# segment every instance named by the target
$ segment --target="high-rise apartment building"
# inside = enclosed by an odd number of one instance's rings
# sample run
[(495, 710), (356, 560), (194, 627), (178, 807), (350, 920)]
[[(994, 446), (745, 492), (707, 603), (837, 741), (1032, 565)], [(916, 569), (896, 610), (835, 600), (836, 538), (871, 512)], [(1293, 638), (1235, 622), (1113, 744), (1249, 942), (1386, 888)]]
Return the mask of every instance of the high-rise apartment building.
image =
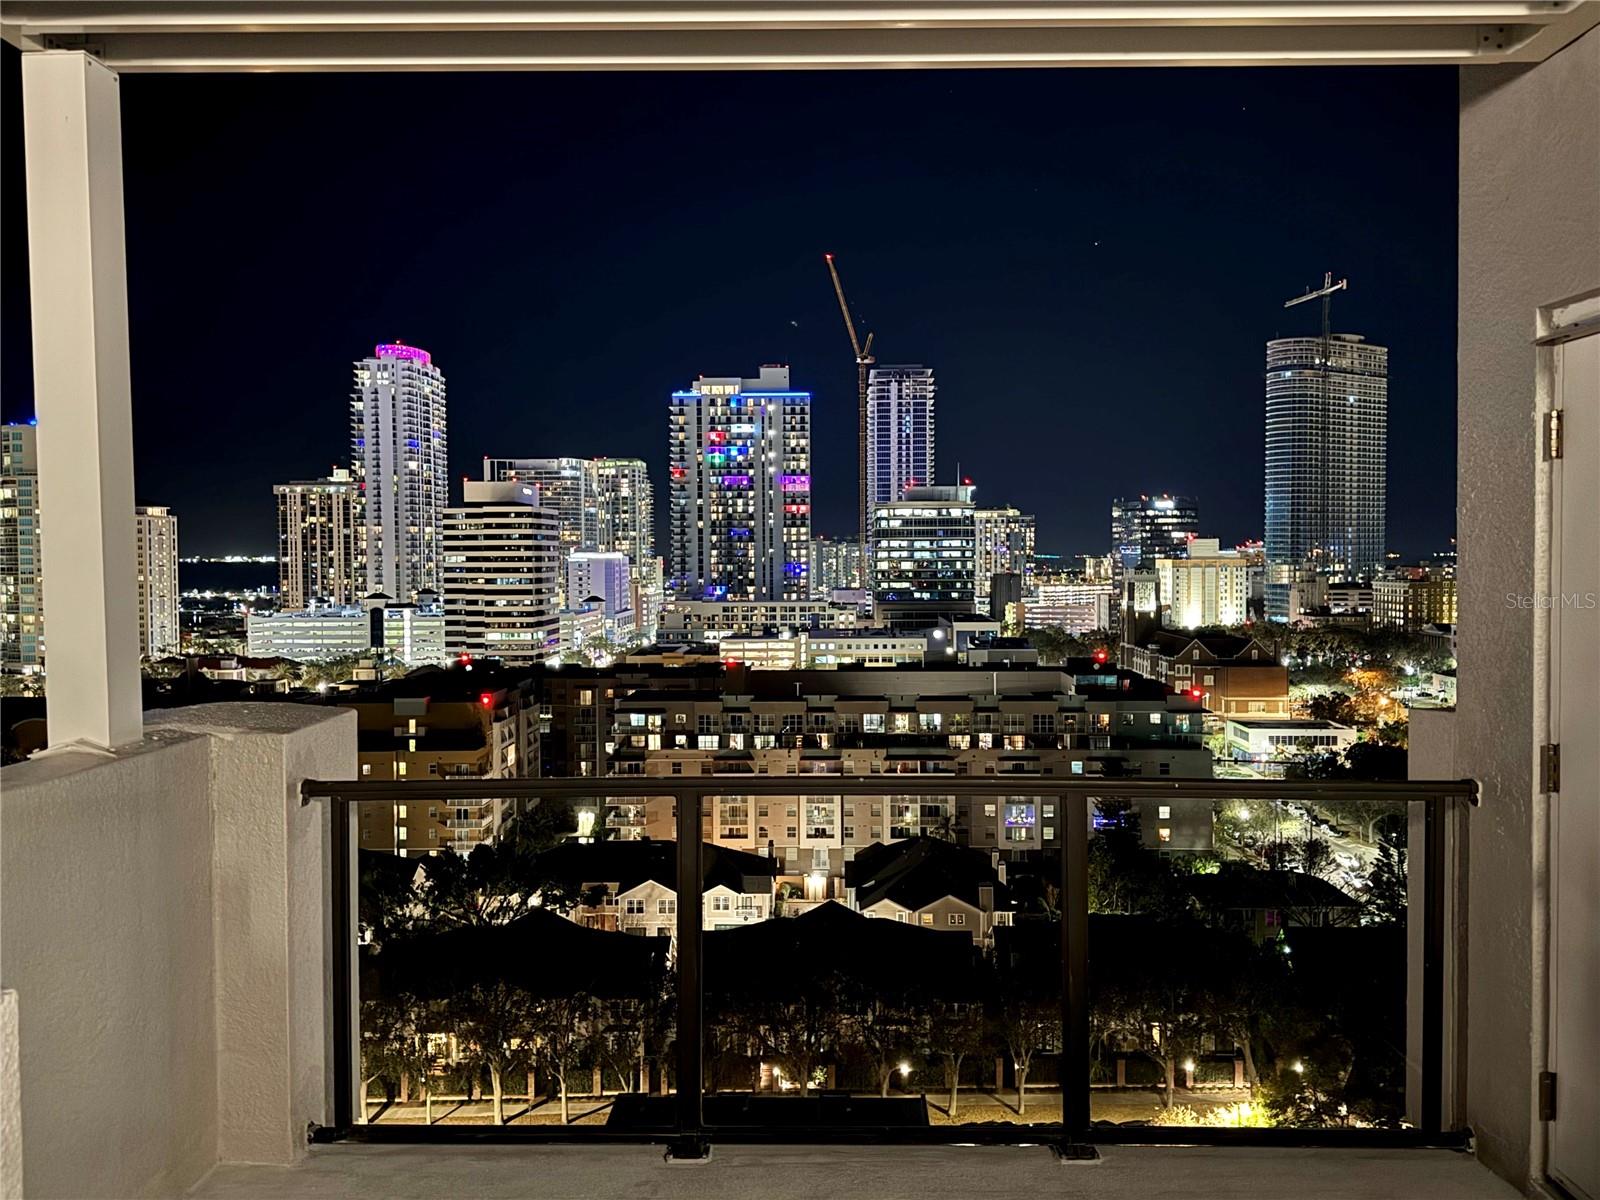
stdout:
[(1319, 337), (1279, 338), (1267, 343), (1265, 398), (1265, 536), (1267, 563), (1267, 616), (1276, 620), (1288, 620), (1287, 599), (1290, 574), (1304, 565), (1331, 578), (1367, 578), (1382, 566), (1386, 531), (1387, 348), (1366, 343), (1360, 335), (1338, 334), (1326, 343)]
[(1206, 627), (1243, 625), (1248, 619), (1252, 566), (1247, 556), (1235, 550), (1222, 551), (1217, 539), (1196, 539), (1189, 543), (1185, 558), (1159, 556), (1155, 562), (1162, 624), (1170, 628), (1190, 630)]
[(690, 388), (672, 393), (669, 406), (670, 520), (670, 586), (681, 597), (730, 600), (806, 599), (810, 598), (811, 507), (810, 392), (791, 390), (788, 366), (763, 365), (755, 378), (701, 376)]
[(377, 345), (372, 356), (355, 363), (351, 426), (355, 505), (362, 594), (380, 592), (399, 601), (414, 600), (419, 592), (440, 589), (440, 547), (443, 511), (449, 500), (445, 379), (427, 351), (398, 343)]
[(594, 460), (597, 512), (596, 551), (626, 554), (634, 569), (638, 569), (655, 556), (653, 488), (645, 461), (634, 458), (602, 458)]
[(560, 570), (559, 524), (556, 514), (540, 506), (537, 486), (512, 480), (497, 482), (465, 481), (463, 505), (443, 512), (443, 590), (447, 650), (452, 654), (486, 655), (517, 664), (542, 662), (559, 649), (557, 582)]
[(0, 671), (32, 673), (41, 667), (43, 660), (43, 593), (40, 555), (38, 469), (35, 425), (31, 424), (0, 425)]
[(178, 654), (181, 646), (181, 624), (179, 594), (177, 518), (164, 506), (140, 506), (135, 509), (136, 557), (136, 591), (138, 607), (140, 653), (144, 656), (158, 658)]
[(1111, 536), (1113, 564), (1119, 573), (1142, 568), (1153, 569), (1156, 558), (1161, 556), (1180, 557), (1185, 553), (1188, 542), (1198, 534), (1198, 508), (1193, 498), (1161, 494), (1114, 499), (1111, 506)]
[(974, 514), (976, 535), (976, 595), (981, 607), (989, 604), (992, 575), (1006, 573), (1019, 575), (1025, 592), (1032, 586), (1036, 535), (1035, 517), (1008, 506), (1000, 508), (977, 509)]
[(285, 611), (302, 611), (318, 604), (349, 605), (358, 599), (355, 571), (357, 539), (355, 498), (356, 486), (348, 470), (334, 469), (327, 478), (273, 485), (278, 515), (279, 608)]
[(934, 411), (936, 387), (932, 369), (918, 365), (887, 365), (871, 368), (867, 382), (868, 500), (873, 505), (901, 500), (908, 487), (931, 486), (935, 481), (935, 428)]
[(874, 506), (873, 532), (873, 578), (876, 616), (890, 629), (928, 628), (937, 624), (941, 618), (970, 617), (978, 608), (976, 596), (976, 509), (971, 486), (932, 486), (907, 489), (903, 499)]
[(812, 542), (812, 597), (826, 601), (836, 590), (858, 590), (867, 588), (866, 560), (859, 538), (833, 538), (818, 536)]

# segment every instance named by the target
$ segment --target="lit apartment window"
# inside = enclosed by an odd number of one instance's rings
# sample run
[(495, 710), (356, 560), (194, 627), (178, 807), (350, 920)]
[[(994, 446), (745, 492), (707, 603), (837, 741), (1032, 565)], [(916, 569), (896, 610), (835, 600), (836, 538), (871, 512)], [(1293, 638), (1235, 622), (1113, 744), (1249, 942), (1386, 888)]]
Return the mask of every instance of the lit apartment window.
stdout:
[(920, 915), (920, 924), (924, 926), (931, 927), (933, 924), (933, 913), (924, 913)]
[(1169, 805), (1160, 805), (1158, 808), (1158, 819), (1165, 820), (1170, 819), (1171, 813), (1171, 809)]
[(1158, 838), (1161, 843), (1168, 843), (1171, 841), (1171, 827), (1163, 826), (1158, 828)]
[(965, 914), (959, 913), (948, 914), (948, 924), (951, 926), (963, 926), (967, 923)]

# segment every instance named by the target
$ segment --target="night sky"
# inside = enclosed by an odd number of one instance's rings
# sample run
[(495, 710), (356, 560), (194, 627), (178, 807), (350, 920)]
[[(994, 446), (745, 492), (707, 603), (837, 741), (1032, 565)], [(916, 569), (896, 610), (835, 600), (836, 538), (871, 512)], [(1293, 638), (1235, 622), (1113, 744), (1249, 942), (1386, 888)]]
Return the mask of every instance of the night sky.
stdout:
[[(478, 474), (481, 455), (628, 455), (648, 460), (664, 510), (666, 395), (701, 374), (751, 374), (760, 362), (789, 362), (794, 385), (814, 391), (816, 531), (848, 535), (855, 529), (854, 366), (821, 255), (835, 251), (852, 304), (886, 362), (924, 362), (937, 370), (939, 481), (972, 475), (983, 503), (1013, 503), (1038, 515), (1041, 551), (1105, 552), (1112, 496), (1160, 489), (1197, 495), (1203, 532), (1230, 542), (1262, 533), (1262, 342), (1318, 330), (1315, 306), (1280, 308), (1328, 270), (1350, 279), (1333, 324), (1391, 347), (1389, 544), (1414, 559), (1441, 547), (1454, 532), (1456, 70), (1267, 70), (127, 76), (121, 81), (138, 499), (176, 510), (184, 553), (273, 552), (272, 484), (346, 463), (350, 363), (384, 340), (427, 347), (447, 377), (454, 474)], [(0, 368), (5, 420), (32, 415), (17, 53), (4, 55), (4, 303)]]

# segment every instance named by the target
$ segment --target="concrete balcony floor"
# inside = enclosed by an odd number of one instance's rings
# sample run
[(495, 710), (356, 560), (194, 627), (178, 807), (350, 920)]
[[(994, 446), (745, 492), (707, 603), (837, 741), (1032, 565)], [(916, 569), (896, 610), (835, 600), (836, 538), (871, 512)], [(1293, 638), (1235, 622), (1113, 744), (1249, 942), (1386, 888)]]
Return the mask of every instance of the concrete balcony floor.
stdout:
[(1237, 1149), (1178, 1147), (1110, 1147), (1093, 1163), (1061, 1163), (1045, 1148), (717, 1146), (709, 1162), (666, 1164), (659, 1149), (650, 1146), (460, 1147), (347, 1145), (315, 1147), (307, 1161), (293, 1168), (237, 1165), (220, 1166), (188, 1194), (195, 1200), (310, 1200), (369, 1197), (435, 1199), (444, 1196), (575, 1200), (650, 1197), (714, 1200), (792, 1193), (823, 1197), (871, 1196), (874, 1200), (964, 1200), (983, 1195), (1025, 1195), (1140, 1200), (1237, 1195), (1322, 1200), (1511, 1200), (1520, 1194), (1464, 1153), (1425, 1150)]

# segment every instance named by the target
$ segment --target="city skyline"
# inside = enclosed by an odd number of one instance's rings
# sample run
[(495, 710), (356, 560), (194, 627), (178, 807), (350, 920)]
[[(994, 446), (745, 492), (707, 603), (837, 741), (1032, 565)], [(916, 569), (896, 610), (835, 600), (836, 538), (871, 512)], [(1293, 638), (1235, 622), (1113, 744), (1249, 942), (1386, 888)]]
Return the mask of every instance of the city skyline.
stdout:
[[(1418, 558), (1452, 535), (1453, 321), (1453, 222), (1420, 219), (1419, 191), (1448, 201), (1454, 181), (1454, 87), (1448, 73), (1401, 70), (1333, 74), (947, 73), (806, 76), (822, 86), (732, 114), (662, 77), (571, 77), (558, 85), (582, 115), (569, 131), (538, 119), (493, 182), (469, 161), (485, 148), (464, 115), (482, 103), (536, 101), (556, 81), (537, 78), (188, 80), (181, 106), (171, 79), (124, 81), (124, 138), (135, 147), (127, 180), (138, 498), (172, 506), (195, 554), (267, 552), (276, 533), (257, 497), (283, 479), (321, 477), (339, 459), (343, 365), (379, 340), (427, 346), (452, 380), (453, 476), (474, 475), (484, 453), (641, 457), (665, 486), (656, 403), (663, 391), (724, 364), (782, 362), (815, 398), (816, 531), (849, 536), (855, 495), (854, 366), (820, 254), (835, 251), (882, 362), (929, 362), (939, 371), (943, 484), (959, 462), (984, 505), (1009, 504), (1038, 515), (1040, 547), (1067, 555), (1101, 548), (1104, 504), (1113, 496), (1162, 489), (1197, 496), (1210, 533), (1229, 543), (1262, 535), (1260, 474), (1213, 470), (1222, 456), (1258, 463), (1262, 436), (1260, 346), (1274, 335), (1313, 335), (1314, 315), (1279, 306), (1330, 267), (1350, 279), (1335, 325), (1393, 348), (1391, 453), (1440, 468), (1395, 475), (1391, 548)], [(780, 189), (725, 189), (714, 220), (667, 189), (576, 189), (598, 153), (628, 152), (641, 180), (666, 180), (680, 163), (731, 157), (790, 181)], [(380, 113), (440, 165), (400, 206), (375, 206), (343, 186), (347, 156)], [(1334, 120), (1371, 150), (1365, 172), (1333, 181), (1263, 168), (1259, 148), (1310, 122)], [(898, 139), (890, 155), (933, 202), (907, 207), (902, 189), (861, 188), (859, 176), (884, 153), (862, 134), (831, 139), (826, 159), (794, 151), (807, 130), (839, 129), (838, 114), (868, 101), (886, 113)], [(24, 273), (7, 273), (3, 369), (6, 420), (31, 416)], [(274, 343), (242, 376), (224, 365), (244, 328)], [(5, 248), (12, 263), (25, 258), (21, 202), (7, 205)], [(197, 287), (219, 241), (229, 246), (223, 276)], [(292, 396), (296, 421), (264, 428), (258, 413), (278, 410)], [(684, 263), (703, 263), (714, 283), (685, 289)], [(1402, 140), (1388, 126), (1395, 105), (1417, 116)], [(227, 120), (194, 103), (193, 85), (205, 88)], [(19, 194), (20, 172), (7, 162), (7, 199)], [(249, 219), (266, 204), (285, 219)]]

